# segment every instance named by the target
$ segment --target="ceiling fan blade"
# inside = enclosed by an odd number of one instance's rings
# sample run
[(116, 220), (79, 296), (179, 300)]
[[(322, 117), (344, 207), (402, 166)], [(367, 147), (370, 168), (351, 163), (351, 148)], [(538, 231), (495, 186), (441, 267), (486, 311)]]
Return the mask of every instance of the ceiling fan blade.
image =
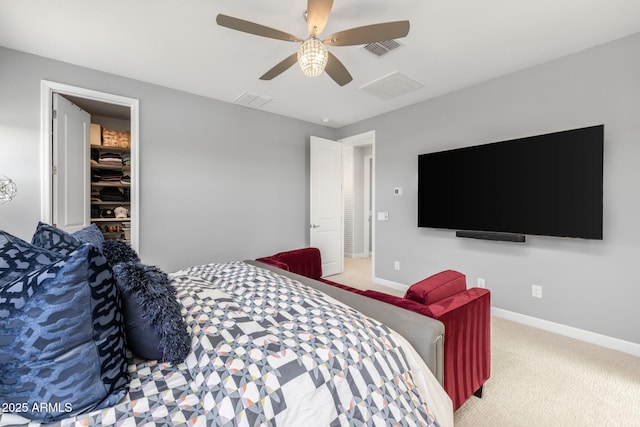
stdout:
[(333, 34), (325, 38), (323, 42), (327, 45), (338, 46), (343, 46), (362, 45), (370, 43), (395, 39), (404, 37), (408, 34), (410, 26), (409, 21), (397, 21), (370, 25), (350, 29)]
[(291, 55), (276, 65), (260, 77), (261, 80), (270, 80), (276, 77), (288, 69), (297, 62), (297, 52)]
[(332, 8), (333, 0), (308, 0), (307, 11), (307, 20), (309, 33), (316, 36), (322, 33), (327, 22)]
[(287, 41), (300, 42), (303, 40), (291, 34), (258, 24), (248, 21), (221, 14), (218, 14), (216, 20), (218, 25), (239, 31), (256, 35), (269, 38)]
[(325, 69), (326, 73), (340, 86), (343, 86), (352, 81), (353, 79), (352, 77), (344, 65), (330, 52), (328, 52), (328, 60)]

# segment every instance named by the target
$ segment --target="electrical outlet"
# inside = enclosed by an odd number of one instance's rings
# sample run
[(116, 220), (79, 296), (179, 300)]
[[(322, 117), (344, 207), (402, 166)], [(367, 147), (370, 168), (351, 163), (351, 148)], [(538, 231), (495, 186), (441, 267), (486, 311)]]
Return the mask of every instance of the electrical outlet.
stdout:
[(477, 287), (480, 288), (485, 288), (485, 279), (479, 278), (477, 280)]
[(533, 284), (532, 287), (532, 296), (538, 298), (542, 298), (542, 286), (537, 285)]
[(394, 269), (396, 270), (400, 270), (400, 263), (399, 261), (395, 261), (394, 264)]

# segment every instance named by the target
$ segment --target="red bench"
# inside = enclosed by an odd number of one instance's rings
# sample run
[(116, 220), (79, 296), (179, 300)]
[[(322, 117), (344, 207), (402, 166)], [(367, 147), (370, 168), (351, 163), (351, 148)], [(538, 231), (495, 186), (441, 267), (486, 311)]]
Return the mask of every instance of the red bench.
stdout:
[(445, 328), (444, 343), (444, 388), (452, 400), (454, 411), (473, 395), (481, 398), (483, 386), (490, 376), (490, 293), (488, 289), (475, 288), (467, 289), (465, 275), (456, 271), (448, 270), (433, 275), (410, 286), (404, 297), (400, 297), (372, 290), (361, 290), (322, 278), (321, 255), (317, 248), (304, 248), (278, 253), (268, 257), (259, 258), (255, 260), (316, 280), (433, 318), (443, 323)]

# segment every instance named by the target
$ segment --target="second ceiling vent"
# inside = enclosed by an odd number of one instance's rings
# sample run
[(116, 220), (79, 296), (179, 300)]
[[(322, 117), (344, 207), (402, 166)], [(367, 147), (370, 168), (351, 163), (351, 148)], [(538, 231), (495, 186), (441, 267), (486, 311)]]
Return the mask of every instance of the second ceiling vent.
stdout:
[(370, 43), (364, 46), (364, 49), (377, 56), (380, 57), (400, 47), (402, 45), (395, 40), (386, 40), (386, 41)]

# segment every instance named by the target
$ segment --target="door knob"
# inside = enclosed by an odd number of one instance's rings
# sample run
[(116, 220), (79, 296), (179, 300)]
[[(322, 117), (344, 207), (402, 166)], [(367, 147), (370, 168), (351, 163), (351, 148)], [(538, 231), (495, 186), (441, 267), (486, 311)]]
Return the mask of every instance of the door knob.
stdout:
[(311, 223), (310, 228), (319, 228), (320, 226), (321, 225), (312, 224)]

